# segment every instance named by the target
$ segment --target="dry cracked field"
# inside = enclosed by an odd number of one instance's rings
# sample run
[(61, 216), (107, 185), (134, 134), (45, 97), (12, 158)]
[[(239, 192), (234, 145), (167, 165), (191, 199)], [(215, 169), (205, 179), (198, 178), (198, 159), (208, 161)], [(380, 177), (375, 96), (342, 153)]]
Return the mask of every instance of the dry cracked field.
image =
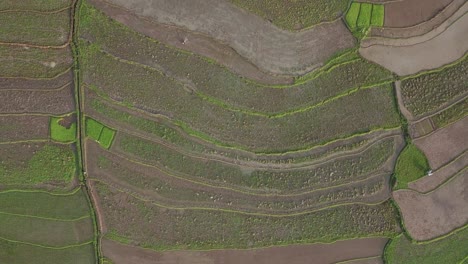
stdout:
[(0, 2), (0, 263), (230, 264), (234, 263), (313, 264), (346, 263), (463, 263), (468, 260), (468, 239), (467, 160), (468, 30), (468, 3), (463, 0), (426, 1), (416, 0), (355, 2), (347, 0), (286, 1), (218, 0), (28, 0)]

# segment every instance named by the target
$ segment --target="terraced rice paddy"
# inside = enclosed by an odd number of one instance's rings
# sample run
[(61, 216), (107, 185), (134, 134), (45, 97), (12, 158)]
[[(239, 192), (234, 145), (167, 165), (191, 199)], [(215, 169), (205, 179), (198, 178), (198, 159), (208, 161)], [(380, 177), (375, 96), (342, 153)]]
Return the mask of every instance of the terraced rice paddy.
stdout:
[[(445, 217), (437, 201), (442, 201), (454, 208), (464, 208), (464, 199), (449, 200), (447, 194), (451, 192), (462, 194), (465, 179), (452, 176), (464, 173), (466, 145), (461, 139), (466, 125), (466, 56), (441, 68), (404, 77), (420, 70), (404, 74), (385, 64), (378, 65), (362, 57), (372, 40), (363, 37), (383, 27), (381, 35), (390, 34), (387, 27), (395, 18), (393, 2), (305, 1), (196, 0), (192, 1), (146, 0), (46, 0), (0, 2), (0, 203), (0, 263), (95, 263), (175, 263), (268, 263), (302, 263), (312, 259), (318, 263), (382, 263), (385, 244), (385, 260), (389, 263), (461, 262), (467, 254), (458, 244), (464, 242), (464, 209), (449, 213), (458, 221)], [(425, 222), (419, 225), (417, 215), (429, 219), (423, 205), (428, 205), (444, 223)], [(435, 42), (461, 29), (448, 26)], [(416, 242), (409, 240), (408, 233), (419, 241), (445, 235), (434, 241)], [(408, 190), (412, 185), (428, 193), (422, 194)], [(434, 180), (426, 180), (430, 169), (434, 170)], [(457, 251), (440, 257), (449, 247)], [(442, 189), (444, 180), (452, 184)], [(424, 16), (433, 11), (424, 9)]]

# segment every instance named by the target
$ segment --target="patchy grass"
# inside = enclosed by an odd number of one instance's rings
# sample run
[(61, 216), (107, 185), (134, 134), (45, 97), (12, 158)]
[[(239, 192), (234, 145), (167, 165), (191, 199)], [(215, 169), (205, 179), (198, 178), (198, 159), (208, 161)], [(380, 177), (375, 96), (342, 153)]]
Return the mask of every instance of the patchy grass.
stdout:
[(88, 117), (87, 119), (86, 117), (86, 135), (96, 141), (102, 146), (107, 149), (110, 148), (111, 145), (115, 135), (115, 130), (113, 130), (107, 127), (101, 123), (93, 119)]
[(20, 243), (10, 242), (0, 239), (0, 258), (0, 263), (28, 264), (32, 263), (37, 264), (49, 264), (53, 263), (68, 264), (74, 264), (78, 263), (83, 264), (92, 264), (97, 263), (95, 259), (95, 249), (93, 243), (83, 245), (64, 249), (52, 249), (34, 246)]
[(42, 217), (65, 219), (76, 219), (90, 214), (90, 210), (87, 199), (82, 189), (70, 194), (65, 194), (55, 195), (43, 192), (27, 191), (14, 191), (0, 192), (0, 212), (14, 214), (30, 215)]
[[(312, 168), (276, 171), (260, 170), (253, 168), (245, 168), (220, 162), (187, 156), (162, 145), (143, 139), (125, 134), (122, 134), (117, 146), (125, 152), (133, 155), (148, 163), (180, 173), (189, 177), (195, 177), (202, 181), (208, 180), (219, 185), (226, 185), (245, 187), (260, 190), (274, 190), (274, 192), (291, 192), (333, 185), (340, 183), (348, 183), (353, 180), (364, 177), (378, 169), (391, 156), (394, 145), (394, 139), (390, 138), (374, 145), (368, 149), (361, 155), (334, 160)], [(314, 175), (313, 179), (309, 175)]]
[(468, 256), (468, 229), (466, 226), (445, 237), (431, 241), (421, 243), (411, 242), (406, 236), (401, 235), (390, 241), (386, 248), (384, 256), (388, 264), (422, 264), (458, 263), (462, 264), (464, 259)]
[(93, 224), (91, 218), (85, 218), (74, 221), (61, 221), (20, 216), (2, 214), (4, 215), (0, 215), (0, 226), (3, 226), (0, 230), (0, 237), (11, 240), (53, 247), (58, 247), (79, 244), (91, 241), (94, 235)]
[(4, 0), (0, 2), (0, 10), (24, 10), (47, 11), (53, 11), (61, 9), (66, 7), (71, 6), (71, 0), (20, 0), (22, 1), (14, 0)]
[(431, 117), (435, 125), (439, 128), (446, 126), (463, 118), (468, 115), (468, 98), (467, 98), (455, 104), (441, 112)]
[(75, 154), (72, 150), (71, 145), (66, 145), (47, 143), (27, 143), (23, 144), (13, 144), (3, 145), (0, 149), (0, 157), (2, 157), (2, 161), (0, 164), (0, 184), (6, 185), (23, 186), (32, 186), (43, 183), (51, 183), (59, 185), (67, 184), (72, 180), (75, 175), (76, 171)]
[(50, 14), (45, 14), (26, 12), (12, 12), (2, 13), (0, 17), (0, 42), (19, 43), (23, 43), (39, 45), (46, 45), (57, 46), (65, 44), (68, 40), (70, 28), (70, 19), (69, 10), (65, 10), (61, 12)]
[(467, 75), (468, 69), (468, 55), (463, 60), (456, 64), (444, 68), (439, 71), (426, 73), (413, 78), (406, 79), (402, 81), (401, 88), (404, 103), (408, 110), (414, 114), (416, 118), (430, 112), (438, 110), (451, 101), (467, 93), (468, 81)]
[(231, 0), (232, 3), (253, 13), (260, 16), (281, 28), (289, 30), (298, 30), (310, 27), (319, 23), (334, 20), (341, 16), (345, 11), (348, 4), (348, 0), (317, 0), (313, 1), (303, 0), (288, 1), (278, 0)]
[(76, 140), (77, 129), (76, 118), (75, 114), (69, 114), (69, 115), (58, 117), (50, 117), (50, 136), (52, 140), (60, 142), (68, 143), (75, 142)]
[(385, 17), (384, 5), (374, 4), (372, 8), (372, 13), (370, 25), (372, 26), (381, 27), (384, 25), (384, 15)]
[(397, 182), (396, 189), (407, 188), (407, 184), (420, 178), (426, 175), (430, 168), (427, 160), (425, 156), (416, 146), (412, 144), (408, 144), (402, 152), (398, 158), (396, 165), (395, 171), (395, 175)]
[(0, 63), (0, 76), (5, 77), (19, 77), (42, 78), (52, 78), (64, 72), (72, 66), (72, 58), (70, 48), (56, 49), (43, 49), (31, 47), (27, 49), (23, 47), (4, 45), (0, 45), (0, 59), (3, 63)]
[[(134, 197), (110, 188), (100, 183), (96, 183), (97, 190), (102, 202), (102, 209), (110, 233), (117, 234), (123, 243), (138, 243), (145, 247), (159, 250), (168, 249), (206, 249), (229, 248), (247, 248), (295, 243), (330, 242), (340, 239), (353, 238), (361, 236), (395, 236), (398, 231), (398, 223), (396, 219), (397, 210), (388, 202), (373, 206), (355, 204), (355, 205), (340, 206), (310, 213), (279, 217), (251, 215), (219, 210), (190, 209), (180, 210), (160, 207), (150, 203), (139, 200)], [(118, 201), (125, 201), (125, 207)]]

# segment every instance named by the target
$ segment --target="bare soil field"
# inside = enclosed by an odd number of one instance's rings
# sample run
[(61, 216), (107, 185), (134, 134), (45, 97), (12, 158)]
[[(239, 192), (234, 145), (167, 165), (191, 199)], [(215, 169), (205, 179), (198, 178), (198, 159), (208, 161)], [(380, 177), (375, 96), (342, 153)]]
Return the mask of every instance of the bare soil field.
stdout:
[(47, 79), (36, 79), (14, 78), (0, 78), (0, 91), (3, 90), (47, 90), (58, 89), (71, 82), (74, 78), (72, 70), (69, 70), (61, 74), (55, 78)]
[(331, 244), (321, 244), (299, 245), (254, 249), (250, 250), (222, 250), (200, 251), (174, 251), (158, 252), (122, 244), (106, 239), (102, 239), (102, 248), (104, 256), (110, 259), (116, 264), (131, 264), (135, 263), (146, 264), (173, 264), (180, 263), (203, 264), (236, 264), (240, 263), (247, 264), (300, 264), (309, 263), (312, 259), (314, 264), (328, 264), (349, 259), (381, 255), (384, 247), (388, 240), (387, 238), (364, 238), (359, 239), (339, 241)]
[(434, 17), (442, 10), (454, 0), (404, 0), (402, 1), (396, 1), (390, 2), (385, 5), (385, 18), (384, 27), (408, 27), (413, 26), (426, 21)]
[(266, 84), (289, 84), (293, 82), (293, 77), (276, 75), (264, 72), (248, 60), (240, 55), (233, 49), (227, 45), (208, 36), (189, 31), (182, 28), (158, 23), (138, 16), (121, 8), (101, 0), (90, 0), (89, 2), (110, 17), (123, 24), (135, 31), (157, 40), (162, 43), (171, 46), (208, 57), (212, 59), (236, 73), (247, 78)]
[(459, 121), (441, 129), (437, 130), (431, 134), (421, 138), (414, 140), (414, 144), (423, 151), (427, 158), (432, 169), (434, 170), (449, 162), (468, 149), (468, 142), (466, 139), (466, 135), (468, 135), (468, 116)]
[[(355, 45), (355, 41), (351, 34), (341, 20), (321, 24), (307, 30), (295, 33), (279, 29), (261, 18), (238, 8), (226, 1), (211, 0), (207, 1), (198, 0), (189, 2), (160, 0), (156, 1), (139, 0), (130, 2), (117, 0), (111, 0), (110, 3), (126, 8), (138, 15), (152, 19), (160, 23), (178, 26), (210, 36), (222, 42), (227, 43), (241, 55), (252, 62), (264, 71), (279, 74), (303, 74), (321, 66), (332, 54)], [(315, 49), (309, 49), (312, 45)]]
[(18, 90), (12, 91), (4, 90), (0, 90), (0, 101), (4, 102), (0, 106), (0, 113), (37, 113), (54, 114), (58, 115), (67, 113), (73, 111), (75, 107), (74, 98), (74, 86), (72, 83), (59, 90), (55, 91), (24, 91)]
[(423, 177), (413, 182), (410, 182), (408, 185), (409, 188), (417, 191), (422, 193), (424, 192), (428, 192), (434, 189), (446, 181), (451, 177), (468, 167), (468, 153), (465, 152), (448, 164), (444, 166), (433, 172), (434, 173), (430, 176)]
[(451, 180), (428, 194), (422, 194), (409, 190), (397, 190), (393, 195), (402, 213), (405, 226), (411, 237), (419, 241), (432, 239), (448, 233), (453, 230), (466, 224), (468, 220), (468, 197), (466, 193), (468, 186), (468, 171), (464, 170)]
[(49, 117), (47, 116), (1, 116), (0, 114), (0, 142), (5, 142), (26, 140), (45, 139), (49, 139)]
[(372, 37), (395, 38), (407, 38), (422, 35), (427, 33), (439, 26), (443, 23), (448, 20), (460, 9), (464, 9), (463, 6), (467, 6), (465, 0), (454, 0), (449, 4), (440, 12), (432, 18), (419, 24), (409, 27), (376, 27), (372, 28), (369, 36)]
[(433, 132), (435, 128), (430, 118), (427, 118), (423, 120), (409, 125), (409, 130), (410, 135), (413, 139), (418, 138), (427, 135), (432, 132)]
[(463, 57), (468, 49), (468, 39), (465, 37), (468, 33), (468, 12), (452, 24), (443, 32), (429, 40), (419, 43), (411, 43), (411, 45), (391, 46), (379, 44), (366, 47), (362, 47), (358, 50), (362, 56), (392, 71), (401, 76), (413, 74), (425, 70), (435, 69)]

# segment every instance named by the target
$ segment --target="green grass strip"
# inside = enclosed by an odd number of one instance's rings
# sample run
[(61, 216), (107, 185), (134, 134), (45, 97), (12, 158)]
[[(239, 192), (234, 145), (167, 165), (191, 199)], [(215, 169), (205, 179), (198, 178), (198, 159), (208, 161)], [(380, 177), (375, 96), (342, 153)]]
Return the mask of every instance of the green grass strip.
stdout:
[[(51, 139), (58, 142), (67, 143), (71, 143), (76, 141), (77, 129), (77, 125), (74, 116), (74, 114), (70, 114), (68, 115), (57, 117), (51, 117), (50, 120), (50, 135)], [(67, 127), (61, 123), (65, 121), (66, 121), (68, 117), (70, 120), (71, 118), (71, 122), (68, 127)]]
[(426, 157), (416, 146), (412, 144), (408, 144), (402, 152), (398, 158), (396, 165), (395, 172), (395, 176), (397, 180), (397, 184), (395, 188), (396, 189), (408, 188), (408, 183), (416, 180), (426, 175), (430, 168)]
[(353, 2), (350, 7), (346, 15), (346, 21), (350, 29), (356, 29), (357, 27), (357, 22), (359, 15), (361, 3)]
[(99, 143), (103, 146), (108, 149), (110, 147), (115, 136), (115, 131), (107, 127), (104, 127), (101, 132), (99, 139)]
[(91, 138), (97, 142), (103, 147), (107, 149), (109, 149), (112, 143), (115, 136), (116, 131), (95, 120), (87, 116), (85, 124), (86, 136), (90, 137)]
[(357, 27), (360, 28), (365, 28), (369, 26), (371, 21), (372, 11), (372, 7), (373, 5), (369, 3), (362, 3), (361, 2), (359, 15), (357, 21)]
[(385, 13), (384, 10), (384, 5), (374, 4), (372, 9), (371, 26), (382, 27), (384, 24), (384, 17)]

